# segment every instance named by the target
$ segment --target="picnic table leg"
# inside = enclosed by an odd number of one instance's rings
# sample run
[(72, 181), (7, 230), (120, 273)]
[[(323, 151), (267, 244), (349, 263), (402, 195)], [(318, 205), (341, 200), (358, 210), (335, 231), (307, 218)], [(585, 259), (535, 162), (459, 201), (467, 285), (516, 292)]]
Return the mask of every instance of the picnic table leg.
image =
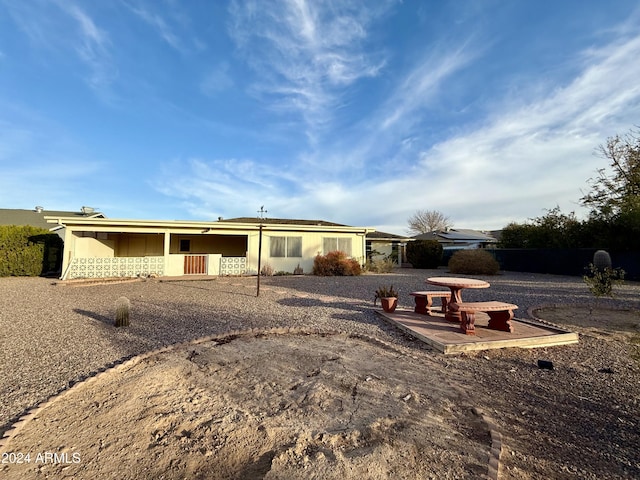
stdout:
[(467, 335), (475, 335), (475, 325), (474, 327), (475, 319), (475, 312), (466, 312), (462, 311), (461, 314), (462, 320), (461, 318), (460, 326), (461, 332)]
[(415, 301), (415, 305), (414, 312), (416, 313), (429, 315), (430, 313), (430, 305), (428, 305), (428, 301), (426, 297), (418, 295), (414, 297)]
[(487, 312), (490, 318), (488, 324), (488, 328), (513, 333), (514, 329), (513, 325), (511, 321), (514, 317), (513, 310), (508, 310), (506, 311), (491, 311)]
[(462, 319), (461, 313), (459, 311), (457, 304), (462, 302), (461, 293), (462, 288), (450, 287), (451, 293), (451, 297), (448, 303), (445, 316), (446, 319), (453, 322), (460, 323)]

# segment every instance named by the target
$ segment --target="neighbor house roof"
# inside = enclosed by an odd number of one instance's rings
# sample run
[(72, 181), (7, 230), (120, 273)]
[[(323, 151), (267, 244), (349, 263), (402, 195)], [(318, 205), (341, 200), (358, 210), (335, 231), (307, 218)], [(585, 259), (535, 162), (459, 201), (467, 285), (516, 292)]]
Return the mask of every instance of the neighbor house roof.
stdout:
[(375, 232), (370, 232), (366, 234), (366, 238), (370, 240), (395, 240), (404, 241), (411, 240), (411, 238), (404, 236), (378, 231), (373, 231)]
[(19, 209), (0, 209), (0, 225), (5, 225), (30, 226), (42, 228), (49, 230), (53, 229), (51, 225), (45, 218), (45, 216), (67, 217), (80, 218), (104, 218), (104, 214), (97, 212), (93, 212), (89, 213), (90, 209), (85, 210), (85, 212), (60, 211), (54, 210), (46, 210), (41, 207), (37, 207), (33, 210)]
[(443, 231), (431, 232), (415, 236), (414, 239), (423, 240), (436, 240), (445, 244), (458, 244), (481, 243), (495, 243), (498, 241), (492, 236), (480, 231), (469, 229), (451, 229), (447, 231)]

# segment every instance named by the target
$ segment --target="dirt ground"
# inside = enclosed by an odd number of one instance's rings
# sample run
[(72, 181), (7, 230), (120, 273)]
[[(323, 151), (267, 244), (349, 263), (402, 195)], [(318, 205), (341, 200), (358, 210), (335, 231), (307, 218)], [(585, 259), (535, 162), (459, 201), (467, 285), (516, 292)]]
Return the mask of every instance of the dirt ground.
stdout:
[[(638, 432), (633, 430), (640, 351), (640, 316), (637, 312), (561, 306), (536, 309), (535, 316), (581, 333), (581, 344), (540, 350), (503, 349), (450, 358), (369, 339), (338, 334), (267, 332), (237, 334), (184, 345), (139, 357), (71, 388), (28, 419), (1, 451), (9, 456), (0, 469), (10, 479), (56, 478), (93, 479), (290, 479), (485, 478), (492, 444), (487, 419), (474, 413), (474, 406), (491, 413), (504, 434), (500, 478), (626, 478), (622, 473), (608, 470), (614, 464), (623, 472), (637, 472), (640, 467), (637, 455)], [(556, 371), (546, 373), (531, 366), (542, 355), (556, 363)], [(453, 379), (464, 382), (474, 390), (473, 400), (461, 393)]]
[[(343, 335), (251, 334), (184, 346), (120, 366), (74, 388), (39, 412), (3, 450), (30, 455), (30, 460), (3, 466), (10, 479), (56, 478), (205, 479), (292, 479), (480, 478), (486, 475), (491, 441), (486, 423), (466, 406), (448, 382), (430, 369), (424, 358), (416, 359), (400, 348)], [(67, 454), (56, 462), (36, 457), (44, 452)]]

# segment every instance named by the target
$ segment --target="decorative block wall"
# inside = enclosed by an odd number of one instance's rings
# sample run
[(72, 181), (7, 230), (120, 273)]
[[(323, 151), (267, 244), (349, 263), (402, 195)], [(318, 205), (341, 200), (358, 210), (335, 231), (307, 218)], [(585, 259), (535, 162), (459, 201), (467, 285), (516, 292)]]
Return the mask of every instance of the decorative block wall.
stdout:
[(241, 275), (246, 274), (247, 270), (247, 266), (246, 257), (222, 257), (220, 265), (220, 275)]
[(125, 277), (132, 277), (154, 275), (160, 276), (164, 275), (164, 257), (160, 256), (154, 257), (113, 257), (105, 258), (101, 257), (91, 258), (73, 258), (65, 279), (84, 278), (102, 278)]

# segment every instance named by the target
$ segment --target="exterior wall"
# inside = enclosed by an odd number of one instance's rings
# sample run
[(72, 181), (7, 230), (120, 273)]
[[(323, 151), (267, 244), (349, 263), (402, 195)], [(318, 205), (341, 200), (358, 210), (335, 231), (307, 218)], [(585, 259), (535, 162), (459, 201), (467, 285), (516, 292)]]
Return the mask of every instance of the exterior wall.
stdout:
[(159, 256), (163, 256), (163, 249), (164, 235), (156, 233), (147, 234), (139, 233), (122, 233), (118, 234), (109, 234), (110, 237), (116, 237), (115, 257), (132, 257)]
[(115, 257), (115, 241), (106, 239), (105, 240), (88, 237), (76, 237), (74, 242), (75, 246), (75, 255), (73, 256), (90, 258), (95, 257)]
[[(323, 241), (324, 237), (339, 238), (352, 238), (352, 257), (364, 264), (365, 252), (365, 244), (364, 235), (327, 232), (292, 232), (270, 231), (267, 229), (263, 232), (261, 265), (269, 264), (275, 272), (282, 271), (292, 273), (298, 265), (303, 269), (304, 273), (310, 273), (313, 269), (313, 262), (316, 255), (323, 255)], [(270, 257), (270, 237), (284, 237), (302, 237), (302, 257)], [(259, 238), (259, 232), (249, 234), (248, 265), (248, 273), (257, 274)]]
[[(217, 253), (226, 256), (245, 256), (247, 249), (247, 244), (246, 235), (238, 235), (194, 234), (171, 234), (170, 251), (171, 254), (183, 254), (187, 253), (196, 254), (206, 254)], [(190, 244), (190, 248), (189, 252), (180, 252), (180, 246), (181, 240), (189, 240)]]

